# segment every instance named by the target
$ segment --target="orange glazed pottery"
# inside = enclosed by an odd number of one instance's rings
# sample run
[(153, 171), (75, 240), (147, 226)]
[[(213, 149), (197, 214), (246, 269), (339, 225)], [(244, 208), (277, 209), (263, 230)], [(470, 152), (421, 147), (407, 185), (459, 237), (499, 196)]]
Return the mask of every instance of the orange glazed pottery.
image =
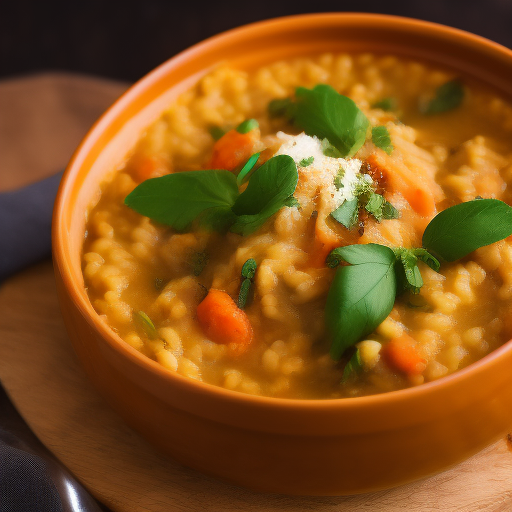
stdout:
[(289, 57), (329, 52), (363, 52), (387, 53), (424, 60), (479, 80), (504, 97), (512, 97), (512, 51), (484, 39), (447, 27), (419, 21), (388, 16), (359, 14), (318, 14), (272, 20), (236, 29), (198, 44), (161, 65), (124, 94), (93, 127), (73, 157), (64, 176), (56, 203), (53, 226), (53, 255), (62, 312), (73, 346), (92, 382), (127, 423), (165, 453), (184, 464), (227, 481), (262, 491), (309, 495), (337, 495), (367, 492), (392, 487), (436, 473), (474, 454), (506, 433), (512, 424), (512, 341), (456, 374), (414, 388), (361, 398), (310, 401), (268, 398), (237, 393), (192, 380), (169, 371), (123, 342), (93, 310), (85, 290), (80, 263), (87, 211), (99, 194), (99, 183), (121, 163), (142, 132), (179, 95), (222, 60), (244, 70)]

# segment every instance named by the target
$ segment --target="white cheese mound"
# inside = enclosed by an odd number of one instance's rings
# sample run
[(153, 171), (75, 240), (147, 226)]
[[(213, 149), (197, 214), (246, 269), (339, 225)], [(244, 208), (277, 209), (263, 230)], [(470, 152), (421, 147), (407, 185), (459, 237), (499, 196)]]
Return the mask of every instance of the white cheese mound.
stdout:
[[(284, 142), (274, 155), (288, 155), (293, 158), (298, 168), (299, 172), (307, 174), (308, 178), (315, 180), (320, 188), (327, 188), (333, 197), (333, 210), (341, 205), (344, 201), (353, 199), (355, 186), (362, 179), (372, 181), (370, 176), (366, 175), (362, 176), (359, 172), (363, 161), (356, 159), (348, 159), (328, 157), (323, 154), (321, 140), (315, 136), (311, 137), (304, 133), (294, 136), (279, 131), (276, 137)], [(340, 181), (343, 186), (337, 189), (333, 181), (343, 169), (343, 175)], [(313, 163), (305, 167), (301, 166), (299, 162), (314, 157)]]

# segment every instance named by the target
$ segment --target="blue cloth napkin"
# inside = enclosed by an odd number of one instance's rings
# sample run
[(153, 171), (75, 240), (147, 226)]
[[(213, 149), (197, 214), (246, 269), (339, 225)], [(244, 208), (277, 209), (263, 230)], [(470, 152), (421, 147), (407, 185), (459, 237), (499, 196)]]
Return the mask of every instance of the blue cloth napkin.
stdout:
[[(0, 512), (100, 512), (107, 509), (98, 504), (74, 478), (40, 442), (17, 412), (0, 384)], [(0, 283), (9, 276), (23, 268), (51, 256), (51, 225), (53, 205), (62, 174), (58, 173), (46, 179), (17, 190), (0, 193)]]
[(12, 191), (0, 193), (0, 283), (10, 275), (51, 255), (51, 222), (53, 205), (62, 174), (62, 172), (23, 188)]

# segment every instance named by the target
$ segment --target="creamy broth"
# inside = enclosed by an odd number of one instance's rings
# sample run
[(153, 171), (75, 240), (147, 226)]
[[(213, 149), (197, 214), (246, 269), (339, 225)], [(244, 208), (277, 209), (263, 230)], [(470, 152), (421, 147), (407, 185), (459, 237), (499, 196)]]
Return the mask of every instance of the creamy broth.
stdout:
[[(424, 283), (418, 295), (406, 292), (398, 296), (390, 315), (356, 345), (361, 357), (360, 368), (347, 379), (342, 375), (354, 349), (347, 350), (337, 362), (329, 354), (330, 341), (324, 318), (327, 295), (336, 271), (322, 263), (331, 248), (325, 238), (335, 238), (337, 246), (374, 243), (392, 247), (420, 247), (424, 228), (436, 213), (450, 206), (480, 197), (500, 199), (511, 204), (512, 162), (512, 107), (493, 93), (462, 78), (465, 95), (460, 106), (442, 114), (424, 115), (417, 109), (442, 85), (458, 77), (454, 74), (390, 56), (331, 54), (276, 63), (250, 73), (223, 67), (212, 72), (181, 97), (146, 131), (120, 171), (103, 186), (100, 200), (90, 211), (83, 253), (84, 278), (92, 305), (126, 343), (178, 374), (237, 391), (268, 396), (294, 398), (339, 398), (390, 391), (438, 379), (474, 362), (507, 341), (512, 333), (510, 311), (512, 304), (512, 244), (508, 238), (478, 249), (458, 261), (442, 264), (439, 273), (419, 262)], [(260, 124), (242, 163), (253, 153), (261, 152), (260, 163), (278, 153), (286, 141), (302, 132), (283, 118), (268, 116), (269, 101), (293, 96), (296, 86), (311, 88), (320, 83), (330, 84), (336, 91), (353, 99), (373, 126), (386, 126), (394, 148), (389, 155), (368, 139), (353, 157), (361, 161), (364, 172), (371, 176), (374, 189), (400, 211), (400, 218), (378, 221), (371, 215), (359, 212), (359, 225), (350, 230), (332, 219), (332, 195), (320, 188), (311, 170), (315, 165), (298, 166), (299, 181), (294, 194), (301, 208), (285, 206), (247, 237), (232, 232), (220, 233), (200, 229), (181, 233), (143, 216), (123, 204), (126, 196), (145, 179), (183, 171), (215, 168), (215, 149), (220, 147), (211, 134), (212, 125), (230, 130), (249, 118)], [(242, 265), (252, 257), (257, 263), (250, 302), (244, 310), (254, 335), (243, 351), (208, 337), (196, 314), (209, 289), (222, 290), (236, 301), (240, 290)], [(412, 371), (395, 359), (387, 344), (404, 336), (411, 339), (420, 364)], [(432, 205), (414, 200), (415, 186), (427, 189)], [(373, 106), (384, 98), (392, 98), (395, 104), (389, 111)]]

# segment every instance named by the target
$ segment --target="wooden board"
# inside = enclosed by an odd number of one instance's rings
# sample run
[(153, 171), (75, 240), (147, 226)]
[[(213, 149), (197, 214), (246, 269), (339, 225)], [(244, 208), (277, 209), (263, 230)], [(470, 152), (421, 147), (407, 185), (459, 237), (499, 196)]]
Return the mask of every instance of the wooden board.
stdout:
[[(377, 511), (381, 512), (412, 511), (470, 512), (475, 511), (503, 512), (512, 510), (512, 453), (503, 439), (467, 461), (446, 472), (429, 479), (388, 491), (351, 497), (319, 497), (303, 498), (256, 493), (228, 485), (184, 467), (160, 454), (129, 428), (108, 407), (88, 382), (71, 349), (59, 312), (51, 263), (43, 262), (15, 276), (0, 286), (0, 379), (23, 416), (40, 438), (92, 493), (116, 512), (219, 511), (310, 511), (333, 512)], [(97, 115), (124, 89), (124, 85), (84, 78), (52, 75), (0, 83), (0, 189), (6, 189), (47, 175), (63, 166), (80, 138), (92, 121), (92, 114)], [(10, 134), (10, 144), (6, 143), (5, 131), (10, 126), (8, 116), (20, 127), (17, 138)], [(54, 129), (53, 123), (70, 123), (70, 130)], [(47, 124), (38, 123), (30, 117), (48, 120)], [(20, 115), (30, 126), (23, 130)], [(44, 158), (37, 159), (37, 151), (46, 152)], [(54, 141), (49, 133), (60, 139)], [(29, 134), (32, 144), (26, 142)]]

